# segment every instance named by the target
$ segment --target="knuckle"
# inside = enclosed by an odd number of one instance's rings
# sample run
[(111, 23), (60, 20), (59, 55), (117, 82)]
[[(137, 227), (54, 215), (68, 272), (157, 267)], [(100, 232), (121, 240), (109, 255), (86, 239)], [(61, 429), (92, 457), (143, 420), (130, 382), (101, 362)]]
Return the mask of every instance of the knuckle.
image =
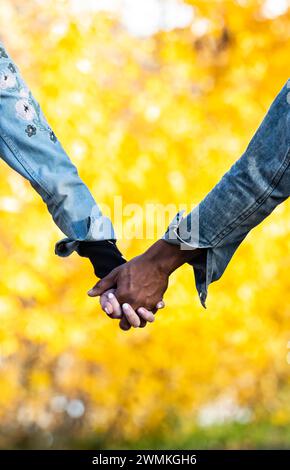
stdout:
[(121, 304), (125, 303), (127, 302), (126, 297), (123, 291), (118, 289), (115, 294), (117, 299), (120, 305)]

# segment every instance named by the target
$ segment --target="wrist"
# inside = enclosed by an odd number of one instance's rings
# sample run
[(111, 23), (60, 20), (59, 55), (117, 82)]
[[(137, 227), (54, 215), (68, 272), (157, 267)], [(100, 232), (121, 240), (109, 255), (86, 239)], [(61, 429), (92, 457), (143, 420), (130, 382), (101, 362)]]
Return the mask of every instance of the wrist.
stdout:
[(160, 270), (168, 275), (168, 276), (174, 271), (184, 264), (190, 262), (196, 255), (200, 250), (198, 249), (181, 249), (180, 245), (171, 244), (164, 240), (159, 240), (151, 246), (144, 254), (146, 258), (159, 267)]
[(83, 257), (87, 257), (91, 262), (93, 266), (95, 273), (97, 277), (102, 278), (108, 274), (115, 268), (126, 262), (121, 253), (118, 249), (114, 240), (103, 240), (101, 241), (83, 241), (79, 242), (78, 250), (77, 251), (79, 255)]

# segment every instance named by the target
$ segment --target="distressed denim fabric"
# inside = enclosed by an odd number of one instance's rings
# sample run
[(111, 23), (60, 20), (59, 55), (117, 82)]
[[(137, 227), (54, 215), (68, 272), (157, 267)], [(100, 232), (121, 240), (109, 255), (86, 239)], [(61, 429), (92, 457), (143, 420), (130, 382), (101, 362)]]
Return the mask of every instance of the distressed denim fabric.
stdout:
[(0, 42), (0, 156), (16, 171), (29, 180), (34, 189), (40, 194), (55, 222), (67, 238), (57, 243), (55, 252), (61, 256), (67, 256), (78, 247), (78, 241), (93, 241), (111, 239), (115, 239), (114, 231), (110, 220), (102, 214), (88, 189), (79, 177), (77, 171), (49, 126), (39, 106), (21, 76), (14, 62)]
[(242, 157), (238, 160), (200, 204), (186, 217), (182, 219), (182, 214), (178, 214), (169, 227), (164, 237), (168, 242), (181, 245), (181, 248), (205, 248), (202, 253), (193, 263), (196, 284), (201, 302), (205, 306), (209, 284), (221, 277), (237, 248), (252, 228), (256, 226), (272, 212), (278, 204), (282, 203), (290, 194), (290, 81), (289, 79), (272, 104), (269, 110)]

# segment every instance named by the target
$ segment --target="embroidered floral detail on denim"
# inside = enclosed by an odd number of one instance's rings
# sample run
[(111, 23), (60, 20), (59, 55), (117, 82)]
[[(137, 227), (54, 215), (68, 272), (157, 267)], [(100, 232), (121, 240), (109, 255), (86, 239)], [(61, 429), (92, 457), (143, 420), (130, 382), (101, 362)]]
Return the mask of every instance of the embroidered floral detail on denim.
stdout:
[(8, 56), (4, 48), (0, 47), (0, 58), (8, 58)]
[(57, 138), (54, 132), (51, 130), (50, 133), (50, 140), (54, 142), (54, 144), (57, 140)]
[(11, 63), (8, 65), (8, 69), (13, 73), (16, 73), (16, 69), (14, 65)]
[(4, 90), (13, 89), (16, 85), (17, 82), (15, 77), (11, 72), (7, 71), (1, 71), (0, 74), (0, 89)]
[(18, 95), (19, 97), (15, 104), (16, 116), (20, 119), (29, 123), (25, 128), (25, 132), (28, 137), (33, 137), (39, 132), (45, 132), (53, 143), (57, 142), (56, 136), (47, 123), (38, 103), (36, 102), (31, 93), (26, 87), (20, 77), (18, 76), (16, 67), (10, 60), (8, 55), (3, 47), (0, 47), (0, 59), (9, 59), (0, 62), (0, 91), (5, 89), (5, 92), (14, 93)]
[(22, 89), (20, 92), (21, 99), (16, 102), (15, 107), (17, 115), (20, 119), (30, 122), (30, 124), (26, 127), (25, 131), (29, 138), (36, 135), (37, 131), (44, 132), (48, 133), (50, 139), (53, 143), (57, 143), (57, 138), (52, 130), (46, 123), (42, 113), (41, 112), (39, 104), (35, 101), (31, 93), (26, 89)]
[(35, 118), (36, 114), (34, 108), (31, 104), (28, 99), (22, 99), (18, 101), (17, 101), (15, 106), (16, 112), (18, 117), (26, 121), (31, 121)]
[(28, 125), (25, 130), (25, 131), (28, 136), (28, 137), (32, 137), (32, 136), (36, 135), (36, 131), (37, 131), (36, 127), (32, 125)]

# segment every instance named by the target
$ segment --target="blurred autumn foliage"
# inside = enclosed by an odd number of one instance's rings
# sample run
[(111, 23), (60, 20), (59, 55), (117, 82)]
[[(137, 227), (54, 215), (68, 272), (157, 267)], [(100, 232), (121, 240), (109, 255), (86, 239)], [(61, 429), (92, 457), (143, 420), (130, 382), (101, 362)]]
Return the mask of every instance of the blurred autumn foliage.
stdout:
[[(149, 441), (152, 448), (161, 439), (164, 447), (179, 446), (187, 438), (187, 447), (205, 446), (212, 426), (236, 425), (250, 427), (263, 422), (270, 426), (269, 445), (279, 445), (273, 437), (277, 429), (290, 427), (289, 375), (290, 307), (290, 207), (287, 201), (248, 236), (219, 282), (211, 286), (207, 312), (200, 308), (190, 267), (184, 267), (173, 275), (166, 298), (167, 307), (148, 328), (124, 333), (102, 313), (95, 300), (87, 298), (86, 292), (95, 282), (90, 265), (76, 255), (64, 260), (53, 255), (53, 245), (61, 237), (42, 202), (27, 183), (1, 162), (0, 211), (0, 245), (1, 267), (0, 290), (0, 443), (1, 448), (15, 447), (134, 446)], [(124, 203), (186, 203), (189, 207), (201, 200), (236, 159), (241, 155), (273, 99), (290, 75), (289, 58), (290, 10), (271, 13), (271, 0), (191, 1), (192, 19), (187, 26), (160, 31), (145, 37), (130, 34), (117, 15), (108, 12), (76, 8), (77, 0), (45, 1), (1, 0), (0, 13), (1, 37), (42, 106), (50, 123), (99, 203), (112, 206), (114, 195), (122, 195)], [(120, 240), (119, 245), (129, 258), (145, 249), (153, 240)], [(253, 447), (257, 444), (249, 438), (241, 444), (237, 438), (233, 445)], [(202, 429), (203, 440), (195, 441), (196, 429)], [(162, 234), (165, 227), (157, 226), (156, 236)], [(231, 446), (225, 437), (220, 445)]]

